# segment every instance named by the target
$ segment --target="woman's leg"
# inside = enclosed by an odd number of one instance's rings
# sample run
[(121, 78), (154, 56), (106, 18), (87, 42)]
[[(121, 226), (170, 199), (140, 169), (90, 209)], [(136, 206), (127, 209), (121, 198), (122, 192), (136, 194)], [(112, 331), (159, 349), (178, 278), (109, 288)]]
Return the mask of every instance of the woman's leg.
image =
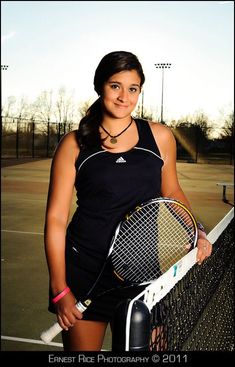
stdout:
[(101, 350), (108, 322), (97, 321), (79, 320), (72, 326), (74, 327), (70, 327), (68, 331), (62, 331), (62, 337), (65, 351), (99, 351)]

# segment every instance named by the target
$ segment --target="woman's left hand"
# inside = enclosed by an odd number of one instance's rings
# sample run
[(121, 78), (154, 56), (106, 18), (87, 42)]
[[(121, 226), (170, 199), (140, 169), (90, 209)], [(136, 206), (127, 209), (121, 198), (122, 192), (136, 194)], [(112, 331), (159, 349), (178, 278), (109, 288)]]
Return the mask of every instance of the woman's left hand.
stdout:
[(212, 246), (210, 242), (205, 238), (202, 237), (198, 239), (197, 246), (198, 250), (197, 253), (197, 261), (199, 265), (207, 258), (211, 255), (212, 251)]

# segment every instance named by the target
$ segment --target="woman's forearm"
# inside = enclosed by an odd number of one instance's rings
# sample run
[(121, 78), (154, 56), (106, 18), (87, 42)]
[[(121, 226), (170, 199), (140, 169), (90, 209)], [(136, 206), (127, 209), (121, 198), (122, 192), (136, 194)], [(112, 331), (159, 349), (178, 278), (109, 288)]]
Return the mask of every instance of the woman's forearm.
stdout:
[(52, 218), (47, 218), (45, 228), (45, 249), (50, 278), (50, 284), (53, 294), (57, 294), (63, 290), (66, 286), (65, 256), (65, 236), (66, 228), (65, 224), (60, 222), (58, 219)]

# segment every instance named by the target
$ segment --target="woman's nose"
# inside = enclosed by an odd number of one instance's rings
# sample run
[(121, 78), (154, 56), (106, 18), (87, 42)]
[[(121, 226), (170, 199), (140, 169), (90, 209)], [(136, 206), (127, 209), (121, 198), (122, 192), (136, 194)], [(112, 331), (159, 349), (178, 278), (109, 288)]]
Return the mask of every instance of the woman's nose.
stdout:
[(128, 94), (126, 90), (122, 89), (121, 89), (119, 94), (118, 96), (118, 100), (124, 102), (128, 100)]

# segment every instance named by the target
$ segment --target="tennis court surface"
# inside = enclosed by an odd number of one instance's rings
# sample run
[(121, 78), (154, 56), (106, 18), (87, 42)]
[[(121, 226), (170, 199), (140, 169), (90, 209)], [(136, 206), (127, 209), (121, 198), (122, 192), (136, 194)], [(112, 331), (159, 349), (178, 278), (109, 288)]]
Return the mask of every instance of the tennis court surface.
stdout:
[[(42, 330), (46, 329), (55, 321), (55, 317), (47, 311), (48, 283), (48, 274), (44, 251), (43, 234), (44, 219), (49, 178), (51, 159), (46, 159), (23, 163), (19, 161), (2, 165), (2, 219), (1, 236), (2, 242), (1, 263), (2, 267), (1, 322), (2, 326), (1, 333), (1, 345), (3, 351), (61, 351), (62, 347), (60, 334), (50, 345), (43, 344), (39, 337)], [(233, 182), (233, 166), (224, 165), (177, 163), (178, 174), (181, 185), (190, 201), (197, 219), (203, 223), (207, 232), (211, 231), (215, 226), (233, 207), (234, 199), (234, 192), (232, 188), (228, 187), (226, 194), (229, 203), (222, 202), (222, 188), (216, 184), (220, 182)], [(110, 331), (108, 329), (103, 347), (104, 350), (111, 350), (111, 345)], [(75, 208), (75, 197), (71, 214), (71, 216)]]

